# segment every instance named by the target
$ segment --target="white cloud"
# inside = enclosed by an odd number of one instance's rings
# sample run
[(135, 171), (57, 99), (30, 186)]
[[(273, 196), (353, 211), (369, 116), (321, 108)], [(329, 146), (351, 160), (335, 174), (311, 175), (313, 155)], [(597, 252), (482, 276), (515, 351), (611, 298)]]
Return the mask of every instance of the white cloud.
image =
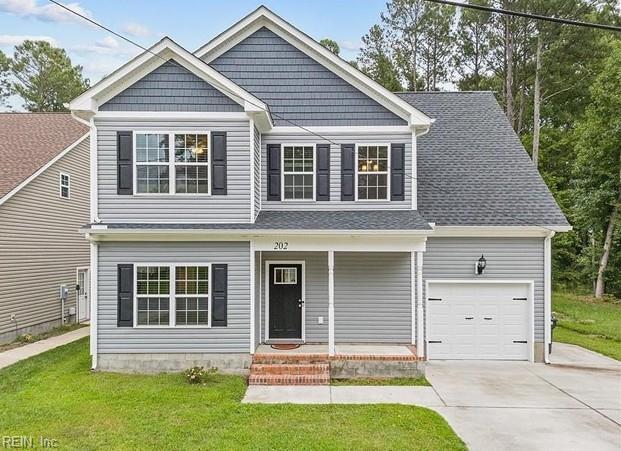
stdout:
[(354, 41), (346, 40), (339, 43), (339, 44), (341, 48), (346, 50), (358, 52), (363, 45), (362, 41)]
[(16, 46), (22, 44), (26, 40), (36, 40), (45, 41), (56, 47), (58, 46), (57, 42), (54, 38), (47, 36), (25, 35), (0, 35), (0, 46)]
[(99, 55), (107, 55), (117, 57), (135, 56), (142, 50), (134, 46), (119, 42), (117, 39), (111, 36), (106, 36), (101, 40), (97, 41), (93, 44), (89, 45), (78, 45), (69, 47), (69, 50), (79, 54), (86, 55), (96, 54)]
[[(55, 4), (45, 4), (39, 5), (37, 0), (0, 0), (0, 11), (26, 18), (34, 18), (42, 21), (51, 22), (88, 24), (85, 20), (66, 10)], [(92, 18), (91, 12), (82, 7), (78, 2), (72, 3), (62, 3), (68, 8), (86, 17)]]
[(137, 37), (147, 37), (152, 34), (148, 27), (144, 25), (135, 22), (131, 22), (125, 24), (121, 30), (125, 33)]

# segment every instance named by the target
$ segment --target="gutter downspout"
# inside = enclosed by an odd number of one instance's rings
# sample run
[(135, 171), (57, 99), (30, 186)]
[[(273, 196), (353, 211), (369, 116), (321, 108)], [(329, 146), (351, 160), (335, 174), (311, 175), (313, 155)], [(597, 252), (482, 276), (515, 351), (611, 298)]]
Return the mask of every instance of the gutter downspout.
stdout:
[(552, 238), (555, 234), (555, 232), (551, 230), (544, 239), (544, 362), (549, 365), (550, 361), (549, 356), (551, 349), (552, 339), (551, 322), (552, 318), (551, 299), (552, 292), (551, 287), (552, 282), (551, 265), (551, 242)]

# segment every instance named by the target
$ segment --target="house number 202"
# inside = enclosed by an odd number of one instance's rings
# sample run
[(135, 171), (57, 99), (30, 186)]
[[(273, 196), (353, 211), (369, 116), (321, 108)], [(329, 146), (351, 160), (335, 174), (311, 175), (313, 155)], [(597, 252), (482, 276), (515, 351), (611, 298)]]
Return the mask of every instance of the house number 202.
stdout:
[(287, 250), (288, 248), (289, 243), (284, 241), (276, 241), (274, 244), (274, 250)]

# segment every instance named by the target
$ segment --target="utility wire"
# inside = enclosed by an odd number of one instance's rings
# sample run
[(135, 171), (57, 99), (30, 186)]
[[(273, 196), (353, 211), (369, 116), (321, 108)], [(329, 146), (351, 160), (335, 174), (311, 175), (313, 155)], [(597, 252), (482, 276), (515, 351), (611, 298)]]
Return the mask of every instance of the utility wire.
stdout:
[[(160, 59), (166, 63), (168, 60), (129, 38), (122, 35), (99, 23), (94, 20), (75, 11), (55, 0), (47, 0), (50, 2), (83, 19), (96, 26), (147, 52)], [(262, 106), (252, 102), (251, 100), (247, 102), (273, 116), (311, 134), (338, 147), (340, 144), (310, 129), (270, 111)], [(529, 222), (520, 218), (508, 215), (507, 213), (489, 205), (485, 204), (488, 209), (506, 218), (517, 221), (525, 225), (537, 227), (553, 232), (554, 230), (542, 225)], [(454, 195), (443, 188), (429, 181), (425, 181), (425, 184), (429, 185), (446, 195)], [(218, 88), (234, 96), (238, 95), (222, 86)], [(418, 178), (404, 174), (408, 178), (417, 183)]]
[(558, 23), (568, 25), (599, 29), (616, 32), (621, 32), (621, 27), (613, 25), (588, 22), (542, 15), (537, 14), (491, 7), (468, 3), (462, 3), (454, 1), (444, 0), (425, 0), (425, 1), (434, 3), (459, 7), (494, 13), (533, 19), (538, 20)]

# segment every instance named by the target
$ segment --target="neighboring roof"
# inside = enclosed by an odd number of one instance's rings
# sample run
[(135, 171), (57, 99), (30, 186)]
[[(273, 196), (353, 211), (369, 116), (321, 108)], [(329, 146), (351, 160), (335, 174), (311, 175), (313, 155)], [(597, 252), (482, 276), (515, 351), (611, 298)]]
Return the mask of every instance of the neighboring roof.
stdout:
[(254, 224), (248, 223), (194, 224), (130, 223), (118, 223), (106, 224), (107, 229), (148, 229), (152, 230), (165, 229), (248, 230), (254, 231), (265, 230), (344, 230), (358, 231), (381, 230), (408, 231), (432, 231), (430, 226), (416, 210), (385, 210), (359, 211), (264, 211), (260, 212)]
[(210, 63), (225, 52), (252, 34), (264, 27), (270, 30), (352, 85), (414, 126), (427, 127), (431, 124), (431, 119), (416, 108), (379, 84), (344, 60), (327, 49), (312, 38), (280, 17), (264, 6), (261, 6), (218, 35), (193, 53), (200, 58)]
[(10, 192), (58, 155), (90, 131), (86, 126), (73, 119), (69, 113), (0, 113), (0, 178), (0, 199)]
[(417, 138), (418, 209), (425, 219), (441, 226), (518, 226), (529, 225), (565, 227), (569, 224), (509, 123), (492, 92), (419, 92), (414, 93), (397, 93), (400, 97), (436, 119), (428, 134)]

